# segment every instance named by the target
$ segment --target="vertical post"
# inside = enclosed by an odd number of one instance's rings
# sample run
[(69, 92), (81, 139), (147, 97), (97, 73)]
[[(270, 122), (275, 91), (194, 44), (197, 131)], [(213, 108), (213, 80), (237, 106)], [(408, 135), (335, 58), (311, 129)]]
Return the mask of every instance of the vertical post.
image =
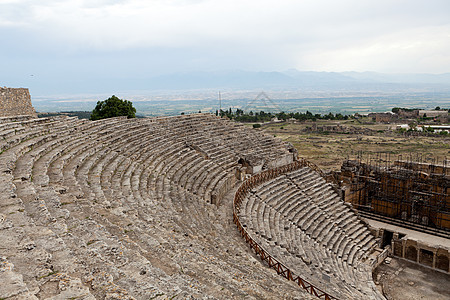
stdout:
[(402, 242), (402, 258), (405, 258), (406, 246), (406, 240), (403, 239)]
[(432, 267), (434, 270), (436, 267), (436, 262), (437, 254), (437, 250), (436, 248), (433, 252), (433, 256)]

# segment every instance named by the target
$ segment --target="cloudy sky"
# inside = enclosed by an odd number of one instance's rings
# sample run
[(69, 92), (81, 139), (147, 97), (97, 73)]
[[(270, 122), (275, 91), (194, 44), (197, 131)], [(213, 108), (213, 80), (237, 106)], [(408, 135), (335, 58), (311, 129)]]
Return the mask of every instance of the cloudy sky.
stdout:
[(450, 1), (446, 0), (307, 0), (220, 0), (66, 0), (0, 0), (0, 85), (33, 85), (33, 81), (57, 82), (63, 79), (76, 83), (85, 80), (99, 80), (113, 75), (117, 78), (150, 78), (157, 75), (191, 71), (243, 70), (254, 71), (281, 71), (289, 69), (320, 71), (372, 71), (390, 73), (450, 73)]

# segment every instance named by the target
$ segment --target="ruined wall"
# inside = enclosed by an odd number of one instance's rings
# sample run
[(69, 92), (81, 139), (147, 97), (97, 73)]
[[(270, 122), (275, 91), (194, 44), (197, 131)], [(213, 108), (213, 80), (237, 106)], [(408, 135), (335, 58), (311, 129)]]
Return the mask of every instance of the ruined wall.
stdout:
[(419, 110), (406, 110), (400, 109), (398, 112), (399, 117), (404, 118), (417, 118), (419, 115)]
[(14, 116), (21, 115), (30, 115), (37, 118), (36, 112), (32, 105), (30, 96), (28, 88), (12, 88), (0, 87), (0, 117)]
[(370, 113), (368, 116), (378, 123), (389, 123), (397, 120), (398, 119), (398, 115), (390, 113)]
[[(399, 232), (392, 232), (392, 238), (390, 242), (390, 248), (389, 250), (392, 255), (409, 260), (413, 262), (446, 272), (450, 272), (450, 251), (446, 246), (437, 244), (431, 244), (424, 241), (420, 241), (415, 238), (411, 238), (406, 235)], [(385, 233), (390, 231), (383, 228), (376, 229), (376, 237), (384, 237)]]

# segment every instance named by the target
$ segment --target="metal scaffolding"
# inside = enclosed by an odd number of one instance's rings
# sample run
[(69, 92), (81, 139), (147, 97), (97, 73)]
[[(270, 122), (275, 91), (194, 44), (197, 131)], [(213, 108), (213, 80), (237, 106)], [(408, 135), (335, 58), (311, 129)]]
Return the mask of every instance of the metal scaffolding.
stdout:
[(450, 197), (449, 193), (450, 181), (450, 170), (446, 158), (440, 163), (436, 158), (423, 157), (419, 155), (405, 158), (401, 156), (394, 156), (388, 153), (379, 153), (364, 156), (358, 152), (356, 159), (344, 161), (341, 171), (337, 173), (338, 178), (345, 186), (349, 187), (345, 195), (346, 201), (350, 202), (360, 211), (385, 217), (392, 218), (417, 227), (426, 227), (450, 231)]

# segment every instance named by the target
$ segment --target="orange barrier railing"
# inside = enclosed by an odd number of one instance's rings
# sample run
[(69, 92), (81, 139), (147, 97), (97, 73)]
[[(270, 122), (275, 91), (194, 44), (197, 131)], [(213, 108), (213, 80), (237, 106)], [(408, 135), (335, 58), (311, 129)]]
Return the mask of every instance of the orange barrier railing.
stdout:
[(299, 276), (294, 274), (291, 270), (275, 258), (269, 254), (270, 253), (257, 243), (245, 229), (240, 222), (238, 215), (240, 211), (240, 207), (243, 200), (251, 189), (261, 183), (274, 178), (282, 174), (296, 170), (305, 167), (310, 167), (308, 161), (301, 159), (290, 164), (273, 169), (267, 170), (257, 174), (244, 181), (235, 193), (233, 205), (233, 220), (237, 227), (241, 235), (262, 261), (267, 263), (269, 267), (275, 270), (280, 275), (297, 283), (298, 285), (311, 294), (326, 300), (337, 299), (337, 298), (330, 295)]

